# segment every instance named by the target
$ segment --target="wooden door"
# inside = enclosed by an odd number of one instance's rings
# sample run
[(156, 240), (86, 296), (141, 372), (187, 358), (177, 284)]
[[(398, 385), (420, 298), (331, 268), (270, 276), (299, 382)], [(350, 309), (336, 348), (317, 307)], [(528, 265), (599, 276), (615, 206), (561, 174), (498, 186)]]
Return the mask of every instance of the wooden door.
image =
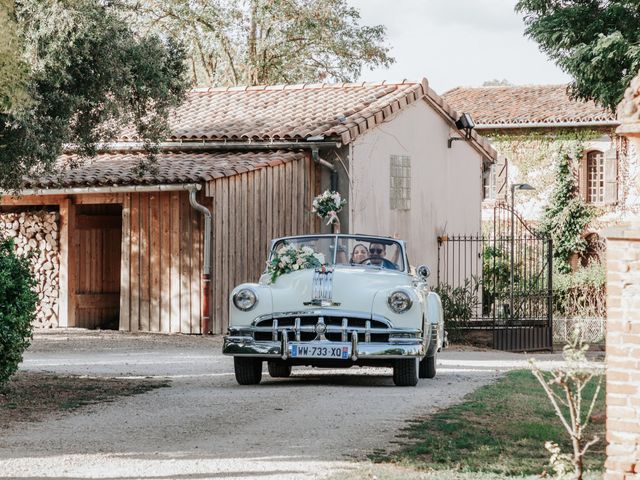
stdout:
[(83, 328), (119, 329), (121, 239), (122, 235), (122, 209), (120, 205), (83, 205), (77, 207), (75, 237), (77, 257), (76, 268), (76, 326)]

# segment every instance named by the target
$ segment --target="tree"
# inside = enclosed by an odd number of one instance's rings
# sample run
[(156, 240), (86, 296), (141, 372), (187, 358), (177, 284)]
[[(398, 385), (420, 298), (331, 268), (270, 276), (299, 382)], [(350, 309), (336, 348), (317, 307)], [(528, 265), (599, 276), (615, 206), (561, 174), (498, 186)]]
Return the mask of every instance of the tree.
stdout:
[(614, 111), (631, 79), (636, 75), (640, 66), (640, 4), (634, 0), (519, 0), (516, 5), (516, 11), (523, 14), (526, 27), (526, 34), (538, 43), (540, 47), (560, 68), (574, 78), (569, 91), (575, 98), (595, 100), (599, 104)]
[(25, 61), (21, 56), (22, 46), (15, 21), (13, 0), (0, 0), (0, 112), (13, 112), (25, 106), (28, 100), (27, 88), (28, 68)]
[[(187, 87), (184, 51), (172, 40), (165, 41), (156, 35), (136, 35), (123, 19), (125, 12), (115, 4), (98, 0), (21, 0), (8, 3), (14, 10), (4, 9), (3, 13), (14, 28), (22, 49), (18, 62), (30, 67), (22, 84), (29, 100), (20, 108), (13, 108), (13, 100), (4, 102), (0, 111), (0, 190), (18, 189), (23, 175), (38, 175), (51, 172), (65, 144), (76, 145), (81, 156), (93, 156), (99, 143), (112, 139), (123, 126), (130, 125), (153, 153), (155, 145), (166, 134), (168, 113), (181, 99)], [(8, 84), (18, 89), (21, 80), (14, 80)]]
[[(561, 152), (555, 175), (556, 181), (549, 204), (545, 209), (541, 224), (541, 230), (552, 239), (554, 263), (559, 272), (568, 274), (571, 270), (569, 260), (574, 253), (583, 254), (587, 247), (587, 243), (583, 236), (584, 231), (594, 216), (593, 209), (584, 204), (578, 192), (576, 177), (572, 167), (572, 155)], [(581, 152), (582, 146), (576, 147), (576, 152)]]
[(33, 289), (36, 285), (29, 267), (28, 258), (18, 257), (14, 252), (13, 240), (0, 238), (0, 305), (3, 305), (0, 309), (0, 386), (4, 383), (14, 374), (22, 360), (22, 354), (29, 345), (32, 333), (31, 326), (35, 316), (37, 296)]
[(387, 66), (395, 61), (389, 55), (389, 49), (384, 44), (386, 29), (382, 26), (361, 26), (359, 11), (348, 6), (345, 0), (127, 0), (138, 21), (139, 30), (168, 33), (172, 38), (183, 42), (188, 49), (189, 65), (193, 83), (199, 85), (249, 85), (321, 81), (327, 79), (337, 81), (351, 81), (359, 76), (363, 67)]

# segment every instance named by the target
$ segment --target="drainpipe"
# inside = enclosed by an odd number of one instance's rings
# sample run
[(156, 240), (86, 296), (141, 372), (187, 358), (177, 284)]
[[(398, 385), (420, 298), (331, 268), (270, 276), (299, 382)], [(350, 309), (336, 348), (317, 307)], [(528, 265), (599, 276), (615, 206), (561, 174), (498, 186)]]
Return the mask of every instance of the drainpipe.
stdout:
[(212, 223), (212, 215), (209, 209), (197, 202), (196, 195), (198, 188), (194, 188), (189, 189), (189, 200), (192, 207), (199, 212), (204, 215), (204, 258), (203, 271), (201, 285), (201, 296), (202, 300), (201, 307), (201, 332), (203, 335), (210, 332), (210, 296), (211, 274), (211, 245)]
[(319, 149), (316, 145), (311, 148), (312, 160), (316, 163), (330, 170), (330, 183), (332, 191), (338, 191), (338, 175), (337, 168), (331, 163), (319, 157)]

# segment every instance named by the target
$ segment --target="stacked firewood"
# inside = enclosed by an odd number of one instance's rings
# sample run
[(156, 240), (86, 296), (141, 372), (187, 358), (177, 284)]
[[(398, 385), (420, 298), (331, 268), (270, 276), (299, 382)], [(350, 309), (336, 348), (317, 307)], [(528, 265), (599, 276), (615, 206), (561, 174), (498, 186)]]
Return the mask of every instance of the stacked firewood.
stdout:
[(17, 255), (29, 256), (36, 282), (36, 290), (39, 300), (34, 328), (53, 328), (58, 326), (59, 267), (59, 245), (58, 214), (54, 212), (40, 211), (36, 212), (0, 213), (0, 235), (13, 239)]

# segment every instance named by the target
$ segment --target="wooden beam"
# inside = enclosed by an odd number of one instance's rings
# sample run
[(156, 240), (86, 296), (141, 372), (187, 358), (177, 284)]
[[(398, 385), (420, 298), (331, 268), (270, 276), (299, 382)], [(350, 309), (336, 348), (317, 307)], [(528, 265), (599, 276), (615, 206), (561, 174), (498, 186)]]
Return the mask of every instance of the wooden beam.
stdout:
[(162, 192), (150, 194), (149, 209), (150, 209), (149, 242), (150, 264), (149, 281), (150, 288), (149, 299), (150, 303), (149, 326), (150, 331), (155, 332), (160, 332), (160, 297), (162, 293), (160, 289), (160, 257), (161, 253), (160, 206)]
[(140, 329), (140, 277), (141, 263), (140, 240), (140, 193), (131, 193), (130, 208), (130, 275), (129, 279), (130, 297), (130, 331), (135, 332)]
[(23, 197), (1, 196), (0, 199), (0, 205), (7, 206), (32, 206), (55, 205), (59, 205), (69, 198), (67, 196), (58, 195), (56, 196), (27, 196)]
[(140, 318), (139, 325), (141, 331), (150, 331), (150, 232), (150, 213), (149, 202), (150, 194), (144, 192), (140, 197), (140, 292)]
[(114, 204), (123, 203), (124, 193), (112, 193), (110, 194), (87, 194), (68, 196), (70, 195), (35, 195), (14, 197), (9, 195), (0, 196), (0, 205), (7, 206), (32, 206), (55, 205), (59, 205), (67, 198), (72, 198), (75, 205), (92, 204)]
[(69, 326), (69, 272), (71, 271), (69, 263), (69, 248), (70, 244), (69, 217), (75, 210), (69, 198), (64, 198), (59, 205), (59, 231), (60, 235), (59, 254), (59, 289), (58, 312), (58, 325), (64, 328)]
[(131, 236), (131, 195), (127, 194), (123, 199), (122, 220), (122, 234), (121, 251), (120, 274), (120, 312), (119, 329), (123, 331), (130, 331), (130, 290)]
[(160, 288), (159, 292), (160, 298), (160, 331), (164, 333), (170, 333), (171, 309), (171, 192), (163, 192), (159, 194), (160, 196), (160, 203), (161, 213), (159, 218), (161, 226), (161, 239), (160, 246), (161, 250), (160, 257)]
[(123, 203), (125, 193), (111, 193), (109, 194), (88, 194), (74, 195), (74, 200), (77, 205), (90, 204), (116, 204)]
[(180, 219), (180, 193), (171, 191), (170, 196), (170, 292), (166, 292), (170, 299), (170, 333), (179, 333), (181, 330), (181, 312), (180, 295), (181, 283), (180, 254), (181, 242)]

